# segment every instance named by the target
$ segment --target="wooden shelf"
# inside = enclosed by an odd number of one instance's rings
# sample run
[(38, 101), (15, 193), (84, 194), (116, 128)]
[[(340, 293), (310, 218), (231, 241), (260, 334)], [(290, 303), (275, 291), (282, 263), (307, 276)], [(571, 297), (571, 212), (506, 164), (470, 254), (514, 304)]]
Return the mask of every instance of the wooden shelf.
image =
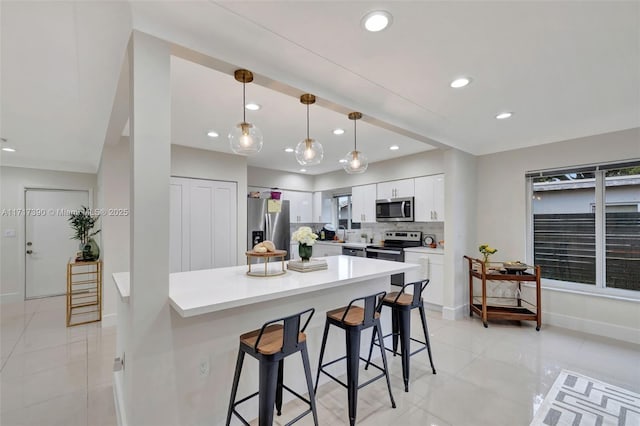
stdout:
[[(68, 262), (67, 269), (67, 309), (66, 322), (68, 327), (78, 325), (94, 322), (101, 321), (102, 309), (102, 261), (76, 261), (72, 259)], [(95, 309), (86, 309), (91, 307)]]
[[(541, 327), (541, 310), (540, 301), (541, 297), (540, 276), (540, 267), (525, 265), (526, 269), (519, 271), (509, 271), (502, 269), (502, 263), (485, 263), (481, 260), (465, 256), (468, 262), (469, 286), (469, 295), (470, 317), (475, 313), (481, 317), (484, 327), (488, 327), (488, 322), (491, 318), (510, 320), (523, 320), (536, 321), (536, 330), (539, 331)], [(512, 282), (517, 286), (513, 297), (489, 296), (487, 292), (487, 282), (505, 283)], [(535, 303), (522, 298), (522, 282), (535, 282)], [(474, 295), (474, 280), (479, 280), (482, 288), (480, 295)]]

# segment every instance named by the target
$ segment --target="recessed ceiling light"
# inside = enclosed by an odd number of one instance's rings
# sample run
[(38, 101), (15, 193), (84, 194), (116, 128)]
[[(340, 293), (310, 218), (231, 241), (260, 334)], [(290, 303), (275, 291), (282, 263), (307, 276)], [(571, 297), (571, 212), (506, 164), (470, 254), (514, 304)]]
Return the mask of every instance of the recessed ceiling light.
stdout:
[(303, 168), (304, 169), (300, 169), (299, 171), (304, 173), (304, 172), (308, 171), (307, 170)]
[(397, 145), (393, 145), (388, 148), (391, 150), (399, 150), (399, 146)]
[(217, 138), (219, 135), (216, 131), (212, 130), (207, 132), (207, 136), (211, 137), (212, 138)]
[(13, 152), (17, 151), (13, 148), (8, 147), (4, 147), (3, 149), (2, 147), (2, 151), (9, 152)]
[(285, 152), (290, 153), (294, 152), (294, 149), (290, 147), (288, 147), (284, 149)]
[(245, 108), (252, 111), (256, 111), (261, 109), (261, 105), (260, 105), (256, 103), (247, 103), (245, 106)]
[(346, 163), (347, 161), (347, 160), (343, 158), (339, 160), (339, 163)]
[(333, 134), (336, 135), (341, 135), (345, 133), (344, 129), (338, 128), (337, 128), (333, 130)]
[(362, 19), (361, 23), (364, 28), (368, 31), (373, 32), (378, 32), (383, 30), (390, 26), (392, 22), (392, 16), (389, 12), (385, 11), (378, 10), (367, 13)]
[(455, 80), (450, 83), (450, 87), (455, 88), (461, 88), (466, 86), (471, 82), (470, 78), (464, 77), (462, 77)]
[(508, 119), (508, 118), (512, 117), (513, 113), (511, 112), (503, 112), (496, 115), (496, 119), (502, 120), (503, 119)]

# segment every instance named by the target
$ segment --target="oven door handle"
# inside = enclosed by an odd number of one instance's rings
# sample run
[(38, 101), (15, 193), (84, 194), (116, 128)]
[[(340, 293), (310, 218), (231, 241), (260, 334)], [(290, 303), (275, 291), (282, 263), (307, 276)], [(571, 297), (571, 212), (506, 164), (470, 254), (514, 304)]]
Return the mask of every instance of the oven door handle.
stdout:
[(401, 251), (387, 250), (376, 249), (368, 248), (367, 247), (366, 251), (368, 252), (375, 253), (388, 254), (399, 255), (403, 253)]

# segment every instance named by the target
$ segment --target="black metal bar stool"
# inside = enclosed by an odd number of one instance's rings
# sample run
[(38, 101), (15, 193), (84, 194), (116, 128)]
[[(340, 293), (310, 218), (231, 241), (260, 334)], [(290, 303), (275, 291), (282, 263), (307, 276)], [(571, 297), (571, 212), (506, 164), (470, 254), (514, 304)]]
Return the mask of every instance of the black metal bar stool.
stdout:
[[(354, 425), (356, 420), (357, 406), (357, 395), (359, 389), (385, 376), (392, 407), (395, 409), (396, 405), (392, 394), (385, 351), (381, 349), (383, 368), (371, 363), (375, 367), (383, 373), (362, 384), (358, 384), (359, 360), (368, 361), (360, 356), (360, 343), (362, 330), (373, 327), (373, 334), (377, 333), (382, 334), (380, 322), (380, 311), (386, 292), (381, 292), (376, 294), (354, 299), (347, 306), (332, 310), (327, 312), (315, 388), (317, 390), (320, 374), (322, 372), (348, 389), (348, 404), (350, 425)], [(346, 344), (346, 355), (342, 357), (324, 364), (322, 363), (330, 325), (333, 325), (345, 330)], [(346, 384), (323, 369), (328, 366), (347, 358), (347, 380)], [(353, 304), (358, 301), (363, 301), (364, 308)]]
[[(433, 363), (422, 293), (430, 281), (426, 280), (404, 284), (399, 292), (393, 292), (388, 294), (382, 301), (382, 305), (392, 308), (392, 333), (383, 336), (382, 345), (384, 345), (384, 339), (393, 335), (393, 349), (385, 348), (397, 355), (398, 340), (400, 340), (401, 347), (402, 367), (405, 392), (409, 391), (410, 357), (426, 349), (428, 351), (429, 359), (433, 374), (437, 374)], [(425, 340), (424, 342), (411, 338), (411, 310), (419, 308)], [(369, 355), (365, 369), (367, 369), (370, 361), (374, 345), (381, 346), (380, 339), (376, 341), (374, 332), (372, 338)], [(413, 352), (410, 351), (410, 341), (414, 341), (424, 346)], [(409, 287), (413, 287), (412, 294), (405, 293)]]
[[(259, 329), (241, 335), (237, 361), (227, 416), (226, 425), (230, 424), (232, 414), (236, 415), (245, 426), (250, 425), (236, 410), (236, 406), (257, 395), (259, 399), (259, 426), (271, 426), (273, 422), (274, 403), (277, 410), (277, 415), (281, 414), (283, 388), (308, 404), (310, 408), (286, 424), (291, 425), (311, 412), (316, 426), (318, 425), (315, 397), (306, 342), (306, 336), (304, 332), (316, 309), (311, 309), (286, 317), (267, 322)], [(296, 352), (301, 352), (302, 359), (309, 395), (307, 399), (283, 384), (283, 359)], [(245, 353), (259, 360), (259, 391), (235, 402)], [(301, 329), (301, 317), (309, 312), (309, 316)]]

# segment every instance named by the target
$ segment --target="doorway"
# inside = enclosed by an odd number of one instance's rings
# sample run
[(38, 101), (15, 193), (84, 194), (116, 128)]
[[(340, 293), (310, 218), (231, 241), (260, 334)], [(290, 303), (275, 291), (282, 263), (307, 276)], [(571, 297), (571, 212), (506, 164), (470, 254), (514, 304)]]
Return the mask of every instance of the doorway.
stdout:
[(70, 258), (75, 257), (79, 244), (78, 240), (71, 239), (73, 232), (68, 222), (70, 212), (77, 210), (84, 206), (90, 206), (90, 195), (88, 190), (34, 189), (25, 189), (25, 298), (30, 299), (51, 296), (62, 295), (66, 293), (66, 265)]

